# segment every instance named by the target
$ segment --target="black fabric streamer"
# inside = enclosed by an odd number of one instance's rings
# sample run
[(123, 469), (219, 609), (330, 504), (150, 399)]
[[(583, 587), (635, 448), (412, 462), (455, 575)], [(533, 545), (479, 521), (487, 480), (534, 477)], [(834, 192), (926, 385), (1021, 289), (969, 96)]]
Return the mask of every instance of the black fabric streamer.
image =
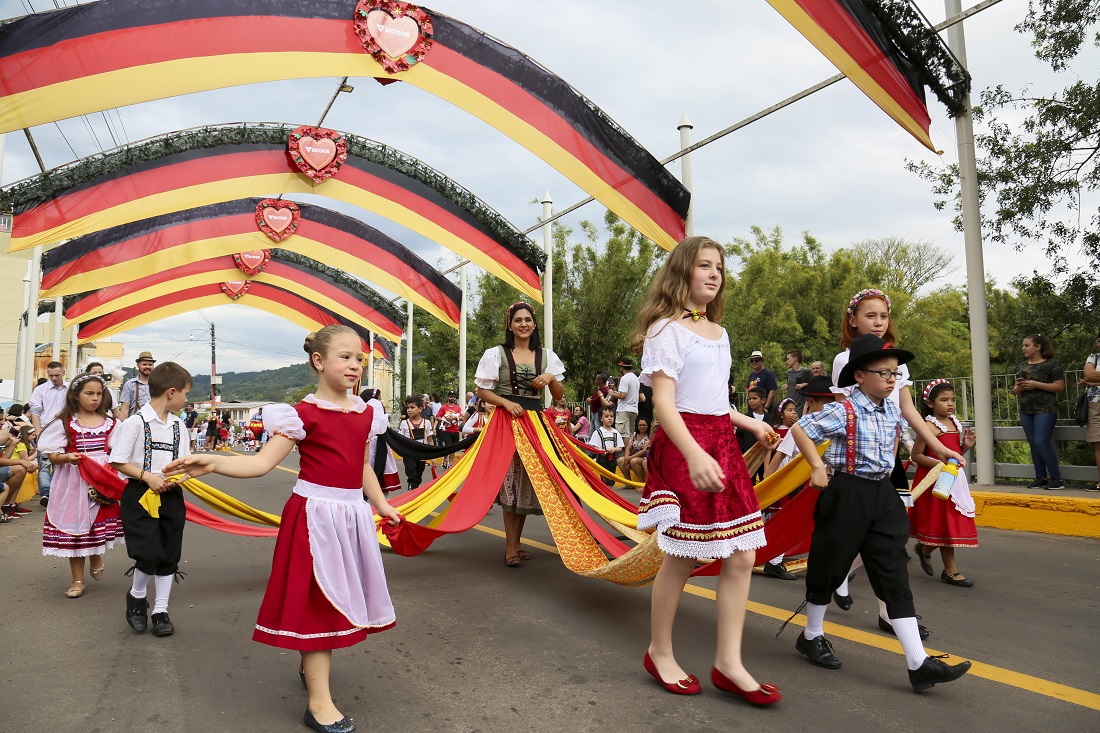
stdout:
[(429, 446), (406, 437), (391, 428), (379, 437), (380, 444), (377, 455), (381, 453), (381, 442), (384, 438), (386, 444), (403, 459), (430, 460), (443, 457), (472, 447), (477, 438), (476, 434), (449, 446)]

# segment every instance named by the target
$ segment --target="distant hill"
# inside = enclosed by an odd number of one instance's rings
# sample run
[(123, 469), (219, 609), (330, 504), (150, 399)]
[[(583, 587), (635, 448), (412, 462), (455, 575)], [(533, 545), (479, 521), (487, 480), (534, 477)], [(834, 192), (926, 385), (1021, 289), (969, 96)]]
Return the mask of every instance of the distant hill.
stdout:
[[(228, 372), (221, 374), (220, 401), (286, 401), (289, 395), (301, 388), (316, 384), (316, 378), (307, 362), (295, 365), (269, 370), (250, 372)], [(194, 375), (192, 388), (188, 395), (188, 399), (194, 401), (208, 400), (210, 393), (210, 375)]]

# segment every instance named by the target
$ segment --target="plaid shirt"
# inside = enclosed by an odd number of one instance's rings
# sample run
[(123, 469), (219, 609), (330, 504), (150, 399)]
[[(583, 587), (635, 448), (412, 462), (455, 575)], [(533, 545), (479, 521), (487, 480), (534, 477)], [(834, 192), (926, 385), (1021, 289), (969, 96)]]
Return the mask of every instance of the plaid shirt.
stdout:
[[(898, 425), (903, 430), (907, 429), (907, 424), (901, 415), (900, 408), (890, 400), (884, 400), (882, 405), (876, 405), (857, 387), (849, 398), (855, 408), (856, 422), (856, 449), (855, 476), (876, 480), (887, 477), (894, 468)], [(838, 402), (826, 405), (822, 411), (802, 417), (797, 423), (811, 440), (817, 443), (832, 441), (823, 456), (824, 462), (839, 472), (845, 471), (846, 455), (845, 445), (847, 416), (844, 403)]]

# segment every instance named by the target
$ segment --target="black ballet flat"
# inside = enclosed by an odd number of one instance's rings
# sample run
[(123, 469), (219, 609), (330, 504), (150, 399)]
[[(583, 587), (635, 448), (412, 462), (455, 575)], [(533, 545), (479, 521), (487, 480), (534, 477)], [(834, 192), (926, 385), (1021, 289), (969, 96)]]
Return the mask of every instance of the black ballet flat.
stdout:
[(842, 611), (847, 611), (853, 606), (853, 599), (851, 595), (841, 596), (834, 591), (833, 597), (836, 604)]
[(350, 717), (346, 716), (332, 724), (324, 725), (320, 724), (315, 718), (307, 705), (303, 721), (306, 726), (322, 733), (354, 733), (357, 729)]
[(306, 677), (303, 670), (299, 669), (298, 673), (300, 677), (303, 688), (308, 691), (308, 686), (306, 681)]

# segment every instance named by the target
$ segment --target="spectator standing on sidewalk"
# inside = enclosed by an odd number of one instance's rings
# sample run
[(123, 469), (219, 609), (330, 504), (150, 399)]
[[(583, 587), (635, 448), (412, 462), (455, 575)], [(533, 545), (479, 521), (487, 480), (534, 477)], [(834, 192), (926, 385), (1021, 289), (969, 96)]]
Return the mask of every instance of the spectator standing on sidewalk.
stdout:
[(764, 356), (760, 350), (754, 350), (749, 357), (751, 372), (748, 379), (746, 390), (761, 386), (766, 395), (764, 406), (765, 411), (772, 407), (778, 387), (775, 374), (764, 366)]
[[(29, 404), (30, 419), (36, 435), (41, 435), (43, 425), (48, 424), (60, 411), (64, 405), (69, 384), (64, 381), (64, 367), (60, 362), (52, 361), (47, 366), (47, 380), (35, 387), (32, 392)], [(47, 506), (53, 469), (53, 465), (40, 452), (37, 459), (39, 468), (38, 482), (41, 506)]]
[(137, 374), (124, 384), (120, 392), (119, 418), (124, 421), (129, 415), (137, 413), (150, 399), (149, 384), (149, 377), (156, 363), (150, 352), (146, 351), (140, 353), (136, 360)]
[(799, 349), (792, 349), (787, 351), (786, 356), (787, 376), (786, 397), (794, 402), (799, 416), (803, 415), (806, 401), (804, 390), (812, 375), (811, 371), (802, 365), (803, 354)]
[[(1096, 341), (1096, 353), (1090, 354), (1084, 366), (1084, 377), (1079, 384), (1087, 387), (1088, 417), (1086, 432), (1086, 441), (1092, 444), (1098, 471), (1100, 471), (1100, 334)], [(1090, 492), (1100, 492), (1100, 480), (1085, 489)]]
[(640, 384), (638, 377), (633, 373), (633, 361), (627, 356), (618, 361), (621, 374), (616, 390), (611, 391), (611, 396), (617, 399), (615, 411), (615, 427), (621, 435), (627, 436), (633, 435), (638, 415), (638, 403)]
[(1053, 432), (1057, 420), (1058, 394), (1066, 389), (1063, 369), (1054, 359), (1054, 350), (1048, 338), (1038, 333), (1025, 336), (1022, 342), (1022, 351), (1025, 361), (1020, 363), (1012, 391), (1017, 395), (1021, 422), (1030, 448), (1036, 478), (1027, 488), (1064, 489), (1056, 451), (1052, 443)]

